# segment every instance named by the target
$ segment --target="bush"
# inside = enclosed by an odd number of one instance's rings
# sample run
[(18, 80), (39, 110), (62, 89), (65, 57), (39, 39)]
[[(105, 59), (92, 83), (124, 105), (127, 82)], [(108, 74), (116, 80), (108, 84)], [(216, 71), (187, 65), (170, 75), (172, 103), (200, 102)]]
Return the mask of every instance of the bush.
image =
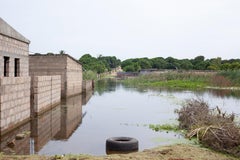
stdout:
[(240, 156), (240, 129), (234, 121), (235, 115), (233, 114), (228, 114), (224, 113), (217, 107), (211, 110), (208, 105), (208, 104), (201, 100), (188, 100), (186, 104), (179, 110), (176, 111), (179, 116), (178, 121), (179, 119), (179, 126), (180, 128), (188, 130), (188, 134), (186, 136), (189, 138), (196, 136), (200, 143), (213, 149), (224, 152), (229, 153), (235, 156)]
[(84, 71), (83, 74), (83, 80), (96, 80), (97, 78), (97, 73), (94, 72), (90, 70), (88, 71)]

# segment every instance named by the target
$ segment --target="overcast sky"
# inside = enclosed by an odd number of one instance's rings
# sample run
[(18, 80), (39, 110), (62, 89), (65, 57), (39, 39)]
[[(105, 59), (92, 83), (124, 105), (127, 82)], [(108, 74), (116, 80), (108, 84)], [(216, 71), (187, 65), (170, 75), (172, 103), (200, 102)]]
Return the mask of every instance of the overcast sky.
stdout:
[(0, 16), (14, 28), (31, 41), (30, 48), (31, 52), (45, 53), (50, 52), (58, 53), (62, 49), (72, 56), (78, 59), (84, 54), (88, 53), (95, 57), (100, 55), (107, 56), (115, 56), (122, 60), (130, 58), (143, 57), (172, 57), (180, 59), (187, 58), (191, 59), (201, 54), (207, 58), (223, 57), (223, 59), (240, 58), (240, 0), (0, 0)]

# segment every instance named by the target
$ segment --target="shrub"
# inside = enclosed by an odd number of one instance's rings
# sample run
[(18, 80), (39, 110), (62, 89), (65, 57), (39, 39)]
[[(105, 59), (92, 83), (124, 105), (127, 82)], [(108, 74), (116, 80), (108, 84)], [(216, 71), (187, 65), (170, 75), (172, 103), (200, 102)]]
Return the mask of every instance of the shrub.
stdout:
[(184, 106), (179, 110), (176, 111), (179, 116), (178, 121), (179, 119), (180, 128), (187, 129), (188, 131), (187, 137), (190, 138), (196, 136), (200, 143), (213, 149), (220, 151), (226, 152), (239, 157), (240, 155), (240, 129), (234, 121), (235, 115), (233, 114), (228, 114), (224, 113), (217, 107), (214, 109), (210, 110), (208, 104), (201, 100), (188, 100)]

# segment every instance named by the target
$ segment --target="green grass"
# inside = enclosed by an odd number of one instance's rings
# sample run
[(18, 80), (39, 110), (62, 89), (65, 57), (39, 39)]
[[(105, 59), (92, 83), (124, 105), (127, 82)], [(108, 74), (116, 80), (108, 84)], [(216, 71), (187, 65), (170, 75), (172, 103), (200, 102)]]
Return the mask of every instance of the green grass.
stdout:
[(157, 73), (145, 75), (143, 75), (133, 78), (123, 80), (123, 82), (127, 85), (143, 87), (148, 87), (167, 88), (186, 89), (201, 89), (207, 87), (205, 86), (209, 86), (211, 75), (206, 73), (207, 74), (202, 74), (190, 72), (170, 72), (168, 73)]
[(149, 128), (155, 131), (170, 131), (179, 132), (180, 131), (177, 125), (164, 124), (162, 125), (158, 124), (154, 125), (155, 124), (151, 124), (150, 123)]
[(142, 83), (143, 86), (155, 87), (168, 88), (174, 88), (185, 89), (183, 88), (192, 89), (196, 89), (203, 88), (207, 86), (207, 83), (203, 82), (194, 81), (186, 80), (182, 81), (184, 80), (171, 80), (167, 81), (162, 81), (146, 83)]

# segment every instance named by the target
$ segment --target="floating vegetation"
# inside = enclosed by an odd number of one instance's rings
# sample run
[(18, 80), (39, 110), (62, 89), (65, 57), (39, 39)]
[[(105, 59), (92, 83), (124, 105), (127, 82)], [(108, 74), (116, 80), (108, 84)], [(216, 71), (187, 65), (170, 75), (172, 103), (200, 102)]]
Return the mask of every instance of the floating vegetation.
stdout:
[(149, 128), (155, 131), (170, 131), (179, 132), (180, 131), (177, 125), (164, 124), (162, 125), (158, 124), (154, 125), (155, 124), (151, 124), (150, 123)]

